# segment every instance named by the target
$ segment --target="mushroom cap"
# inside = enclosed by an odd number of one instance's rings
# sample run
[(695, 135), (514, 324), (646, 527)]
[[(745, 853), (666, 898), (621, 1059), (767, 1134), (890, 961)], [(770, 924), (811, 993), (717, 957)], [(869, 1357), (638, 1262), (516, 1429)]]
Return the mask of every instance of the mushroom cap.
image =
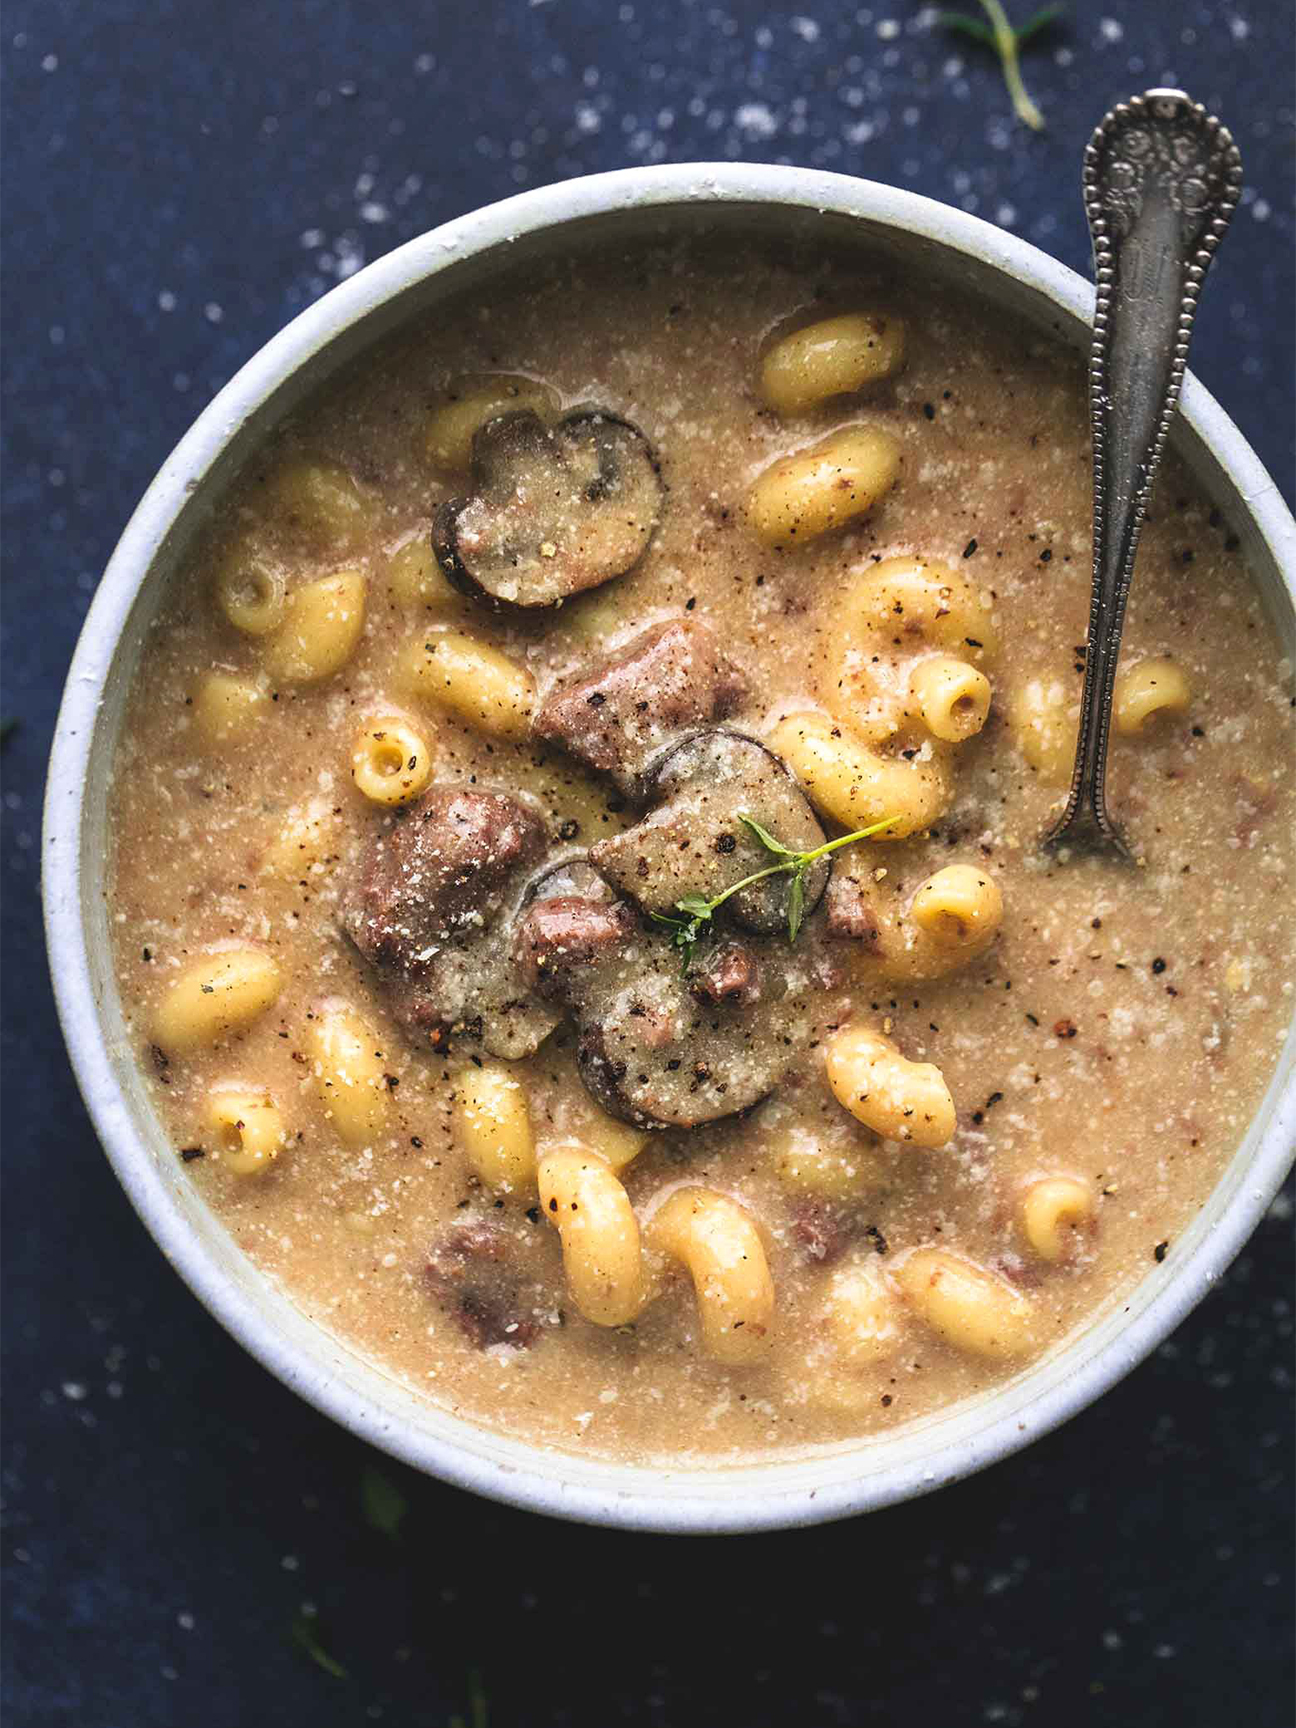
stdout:
[(629, 571), (645, 553), (661, 517), (665, 490), (656, 456), (647, 438), (632, 423), (595, 406), (572, 410), (550, 429), (532, 409), (492, 417), (473, 439), (472, 492), (438, 507), (432, 529), (433, 551), (449, 582), (497, 612), (550, 607)]
[[(750, 816), (783, 845), (795, 851), (811, 851), (826, 839), (807, 799), (780, 758), (756, 740), (736, 731), (713, 729), (693, 734), (658, 757), (646, 776), (646, 796), (655, 806), (636, 826), (599, 842), (590, 852), (591, 863), (616, 887), (650, 913), (671, 913), (680, 899), (694, 894), (710, 901), (740, 880), (778, 862), (739, 818)], [(746, 931), (770, 936), (789, 930), (790, 876), (773, 876), (738, 892), (717, 914)], [(808, 916), (822, 900), (832, 868), (826, 857), (809, 868), (804, 881), (804, 911)]]

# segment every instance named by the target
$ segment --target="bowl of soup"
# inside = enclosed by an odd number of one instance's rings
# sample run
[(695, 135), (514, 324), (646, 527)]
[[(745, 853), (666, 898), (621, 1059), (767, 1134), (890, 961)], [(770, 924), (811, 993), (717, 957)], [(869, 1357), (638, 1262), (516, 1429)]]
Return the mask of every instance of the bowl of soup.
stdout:
[(631, 1528), (704, 1532), (791, 1526), (873, 1509), (1000, 1459), (1092, 1400), (1169, 1333), (1246, 1240), (1290, 1162), (1293, 1136), (1292, 518), (1235, 427), (1191, 377), (1143, 535), (1116, 693), (1110, 791), (1137, 863), (1043, 849), (1071, 771), (1089, 610), (1091, 497), (1084, 379), (1092, 290), (1039, 251), (971, 217), (889, 187), (801, 169), (728, 165), (630, 170), (527, 193), (410, 242), (334, 290), (265, 346), (198, 419), (139, 504), (99, 588), (70, 672), (50, 768), (43, 875), (53, 977), (73, 1065), (104, 1147), (149, 1230), (200, 1299), (273, 1373), (360, 1436), (444, 1480), (530, 1509)]

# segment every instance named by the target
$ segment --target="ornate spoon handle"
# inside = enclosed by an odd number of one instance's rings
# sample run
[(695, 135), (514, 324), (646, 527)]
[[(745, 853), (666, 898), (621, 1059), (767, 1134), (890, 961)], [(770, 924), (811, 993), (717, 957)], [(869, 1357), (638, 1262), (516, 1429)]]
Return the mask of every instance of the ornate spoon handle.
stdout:
[(1093, 243), (1097, 294), (1090, 366), (1090, 397), (1094, 478), (1093, 583), (1078, 745), (1066, 810), (1045, 843), (1094, 844), (1129, 859), (1130, 852), (1106, 810), (1104, 788), (1112, 699), (1124, 615), (1143, 517), (1182, 381), (1202, 281), (1239, 198), (1241, 158), (1228, 130), (1179, 89), (1153, 89), (1114, 108), (1099, 124), (1085, 152), (1083, 194)]

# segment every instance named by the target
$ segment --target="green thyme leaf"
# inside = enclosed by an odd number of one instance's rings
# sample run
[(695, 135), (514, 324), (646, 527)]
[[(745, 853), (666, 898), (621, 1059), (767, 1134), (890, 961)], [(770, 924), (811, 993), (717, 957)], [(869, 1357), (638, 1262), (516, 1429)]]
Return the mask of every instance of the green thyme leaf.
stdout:
[(805, 876), (814, 863), (837, 850), (890, 828), (897, 819), (888, 817), (852, 833), (840, 836), (811, 850), (799, 852), (787, 847), (752, 818), (740, 813), (739, 818), (754, 834), (764, 848), (777, 857), (780, 861), (740, 879), (709, 900), (699, 894), (687, 895), (674, 902), (675, 910), (689, 915), (686, 919), (675, 918), (670, 914), (654, 912), (649, 916), (675, 931), (673, 941), (683, 951), (685, 972), (692, 963), (696, 947), (702, 936), (711, 930), (714, 912), (730, 898), (749, 886), (778, 875), (789, 875), (788, 918), (789, 941), (794, 943), (804, 920)]
[(956, 31), (991, 49), (999, 59), (1003, 77), (1017, 118), (1033, 130), (1042, 130), (1045, 125), (1044, 117), (1026, 90), (1020, 69), (1019, 50), (1058, 21), (1065, 9), (1059, 4), (1046, 5), (1017, 29), (1012, 26), (1000, 0), (979, 0), (985, 20), (962, 13), (939, 12), (936, 21), (939, 27)]
[(1065, 15), (1066, 7), (1060, 4), (1051, 4), (1043, 7), (1015, 31), (1018, 47), (1026, 45), (1031, 39), (1060, 22)]
[(695, 919), (707, 920), (711, 917), (715, 902), (709, 901), (702, 895), (687, 895), (675, 902), (676, 907), (681, 911), (688, 913)]
[(804, 872), (799, 871), (793, 875), (789, 891), (788, 914), (788, 933), (790, 942), (795, 942), (803, 919), (804, 903)]
[(325, 1649), (321, 1641), (317, 1614), (302, 1612), (292, 1623), (290, 1633), (292, 1640), (316, 1665), (335, 1678), (340, 1679), (348, 1678), (347, 1670)]
[(401, 1527), (409, 1510), (406, 1498), (392, 1481), (376, 1468), (368, 1465), (362, 1473), (360, 1488), (361, 1509), (366, 1522), (374, 1530), (394, 1541), (399, 1541)]
[(994, 31), (982, 20), (962, 13), (948, 12), (940, 12), (937, 17), (936, 22), (939, 27), (963, 34), (992, 49), (995, 47)]
[(739, 819), (753, 834), (766, 850), (778, 856), (792, 858), (800, 855), (776, 840), (757, 820), (741, 813)]
[(17, 717), (12, 716), (0, 721), (0, 745), (5, 744), (21, 724)]

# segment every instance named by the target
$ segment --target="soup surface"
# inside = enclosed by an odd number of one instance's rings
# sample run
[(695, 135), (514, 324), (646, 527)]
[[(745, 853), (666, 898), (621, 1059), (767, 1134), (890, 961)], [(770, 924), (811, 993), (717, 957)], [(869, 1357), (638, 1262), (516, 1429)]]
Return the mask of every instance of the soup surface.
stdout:
[(771, 1457), (893, 1428), (1012, 1374), (1066, 1337), (1166, 1256), (1226, 1165), (1272, 1071), (1290, 1004), (1294, 931), (1290, 675), (1221, 515), (1168, 461), (1145, 530), (1125, 638), (1109, 791), (1140, 861), (1050, 857), (1038, 844), (1069, 780), (1089, 598), (1090, 497), (1084, 375), (1077, 358), (980, 308), (861, 259), (693, 244), (642, 248), (526, 273), (428, 318), (356, 365), (258, 453), (180, 578), (145, 647), (115, 774), (111, 915), (125, 1012), (176, 1156), (248, 1254), (312, 1315), (446, 1407), (521, 1438), (630, 1460)]

